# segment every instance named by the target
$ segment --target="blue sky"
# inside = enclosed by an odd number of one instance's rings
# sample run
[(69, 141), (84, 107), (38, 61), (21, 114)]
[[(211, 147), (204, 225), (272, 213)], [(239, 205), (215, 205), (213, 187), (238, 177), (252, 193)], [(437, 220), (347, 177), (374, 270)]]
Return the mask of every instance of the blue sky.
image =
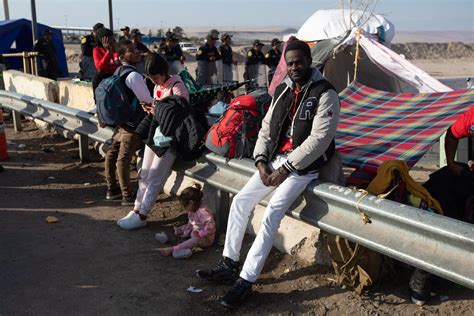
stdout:
[[(171, 27), (179, 25), (186, 29), (193, 26), (226, 26), (230, 27), (251, 26), (286, 26), (299, 27), (315, 10), (337, 8), (340, 1), (336, 0), (179, 0), (170, 1), (150, 0), (113, 0), (114, 18), (114, 24), (147, 27), (151, 26), (160, 27)], [(411, 31), (469, 31), (474, 32), (474, 0), (379, 0), (375, 12), (384, 15), (395, 24), (397, 30)], [(68, 26), (90, 26), (99, 21), (108, 22), (108, 0), (36, 0), (37, 16), (40, 23), (65, 26), (67, 21)], [(9, 0), (10, 18), (31, 18), (30, 0)], [(3, 0), (0, 4), (1, 11), (0, 19), (4, 17)]]

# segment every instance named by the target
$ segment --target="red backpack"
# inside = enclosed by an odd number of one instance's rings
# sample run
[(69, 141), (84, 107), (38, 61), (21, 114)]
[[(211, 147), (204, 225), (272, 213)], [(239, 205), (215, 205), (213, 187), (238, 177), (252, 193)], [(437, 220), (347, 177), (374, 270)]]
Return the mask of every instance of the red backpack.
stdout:
[[(232, 100), (227, 109), (222, 115), (218, 121), (212, 125), (207, 134), (205, 144), (208, 149), (217, 154), (229, 158), (242, 158), (251, 157), (257, 138), (263, 116), (263, 108), (257, 97), (250, 95), (243, 95)], [(266, 101), (268, 102), (271, 98), (267, 95)]]

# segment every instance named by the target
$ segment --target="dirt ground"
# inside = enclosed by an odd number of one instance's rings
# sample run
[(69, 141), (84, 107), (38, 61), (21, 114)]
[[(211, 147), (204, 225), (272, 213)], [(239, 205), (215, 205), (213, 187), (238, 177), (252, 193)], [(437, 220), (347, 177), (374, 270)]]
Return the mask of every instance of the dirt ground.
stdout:
[[(267, 262), (264, 271), (247, 303), (236, 312), (225, 310), (218, 301), (229, 287), (225, 285), (216, 286), (199, 280), (195, 275), (195, 269), (210, 267), (218, 261), (222, 253), (222, 247), (218, 242), (209, 249), (197, 252), (189, 260), (178, 260), (160, 256), (157, 250), (161, 245), (154, 238), (155, 233), (162, 231), (171, 233), (173, 226), (186, 220), (174, 197), (160, 195), (147, 228), (130, 232), (120, 230), (114, 222), (130, 210), (115, 202), (106, 202), (102, 158), (91, 149), (92, 162), (79, 163), (77, 143), (50, 132), (38, 129), (33, 123), (24, 121), (24, 131), (14, 134), (11, 118), (6, 117), (10, 159), (1, 163), (5, 169), (0, 174), (0, 315), (149, 315), (153, 314), (176, 315), (185, 313), (199, 315), (243, 314), (306, 315), (383, 315), (394, 314), (447, 315), (474, 314), (474, 292), (451, 284), (446, 285), (441, 296), (436, 296), (430, 304), (420, 307), (410, 303), (406, 290), (409, 273), (407, 268), (401, 269), (400, 278), (386, 282), (361, 299), (335, 285), (333, 272), (329, 267), (310, 265), (273, 249)], [(247, 236), (244, 243), (243, 258), (247, 252), (253, 237)], [(46, 222), (46, 216), (55, 216), (60, 221), (51, 225)], [(202, 293), (191, 293), (186, 290), (191, 286), (202, 289)]]

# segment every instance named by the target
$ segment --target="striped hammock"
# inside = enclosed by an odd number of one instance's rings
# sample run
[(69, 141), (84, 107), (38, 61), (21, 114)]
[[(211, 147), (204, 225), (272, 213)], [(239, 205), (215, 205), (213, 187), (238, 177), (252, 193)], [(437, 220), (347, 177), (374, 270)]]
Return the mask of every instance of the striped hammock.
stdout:
[(462, 113), (474, 104), (474, 90), (463, 90), (424, 94), (398, 94), (375, 90), (359, 83), (354, 82), (339, 94), (341, 102), (341, 112), (336, 143), (345, 165), (370, 173), (375, 173), (383, 161), (390, 160), (403, 160), (411, 168), (440, 137), (456, 119), (458, 114)]

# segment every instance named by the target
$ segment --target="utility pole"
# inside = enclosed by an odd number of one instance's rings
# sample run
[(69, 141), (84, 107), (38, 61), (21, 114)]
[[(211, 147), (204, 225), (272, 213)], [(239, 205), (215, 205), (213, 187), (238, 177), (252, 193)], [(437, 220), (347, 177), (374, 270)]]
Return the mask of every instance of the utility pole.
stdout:
[(8, 0), (3, 0), (4, 12), (4, 14), (5, 20), (9, 20), (10, 19), (9, 12)]
[(37, 23), (36, 10), (35, 0), (31, 0), (31, 4), (32, 20), (32, 32), (33, 46), (36, 41), (38, 37)]
[(112, 0), (108, 0), (109, 12), (109, 26), (112, 32), (114, 31), (113, 24), (113, 15), (112, 4)]

